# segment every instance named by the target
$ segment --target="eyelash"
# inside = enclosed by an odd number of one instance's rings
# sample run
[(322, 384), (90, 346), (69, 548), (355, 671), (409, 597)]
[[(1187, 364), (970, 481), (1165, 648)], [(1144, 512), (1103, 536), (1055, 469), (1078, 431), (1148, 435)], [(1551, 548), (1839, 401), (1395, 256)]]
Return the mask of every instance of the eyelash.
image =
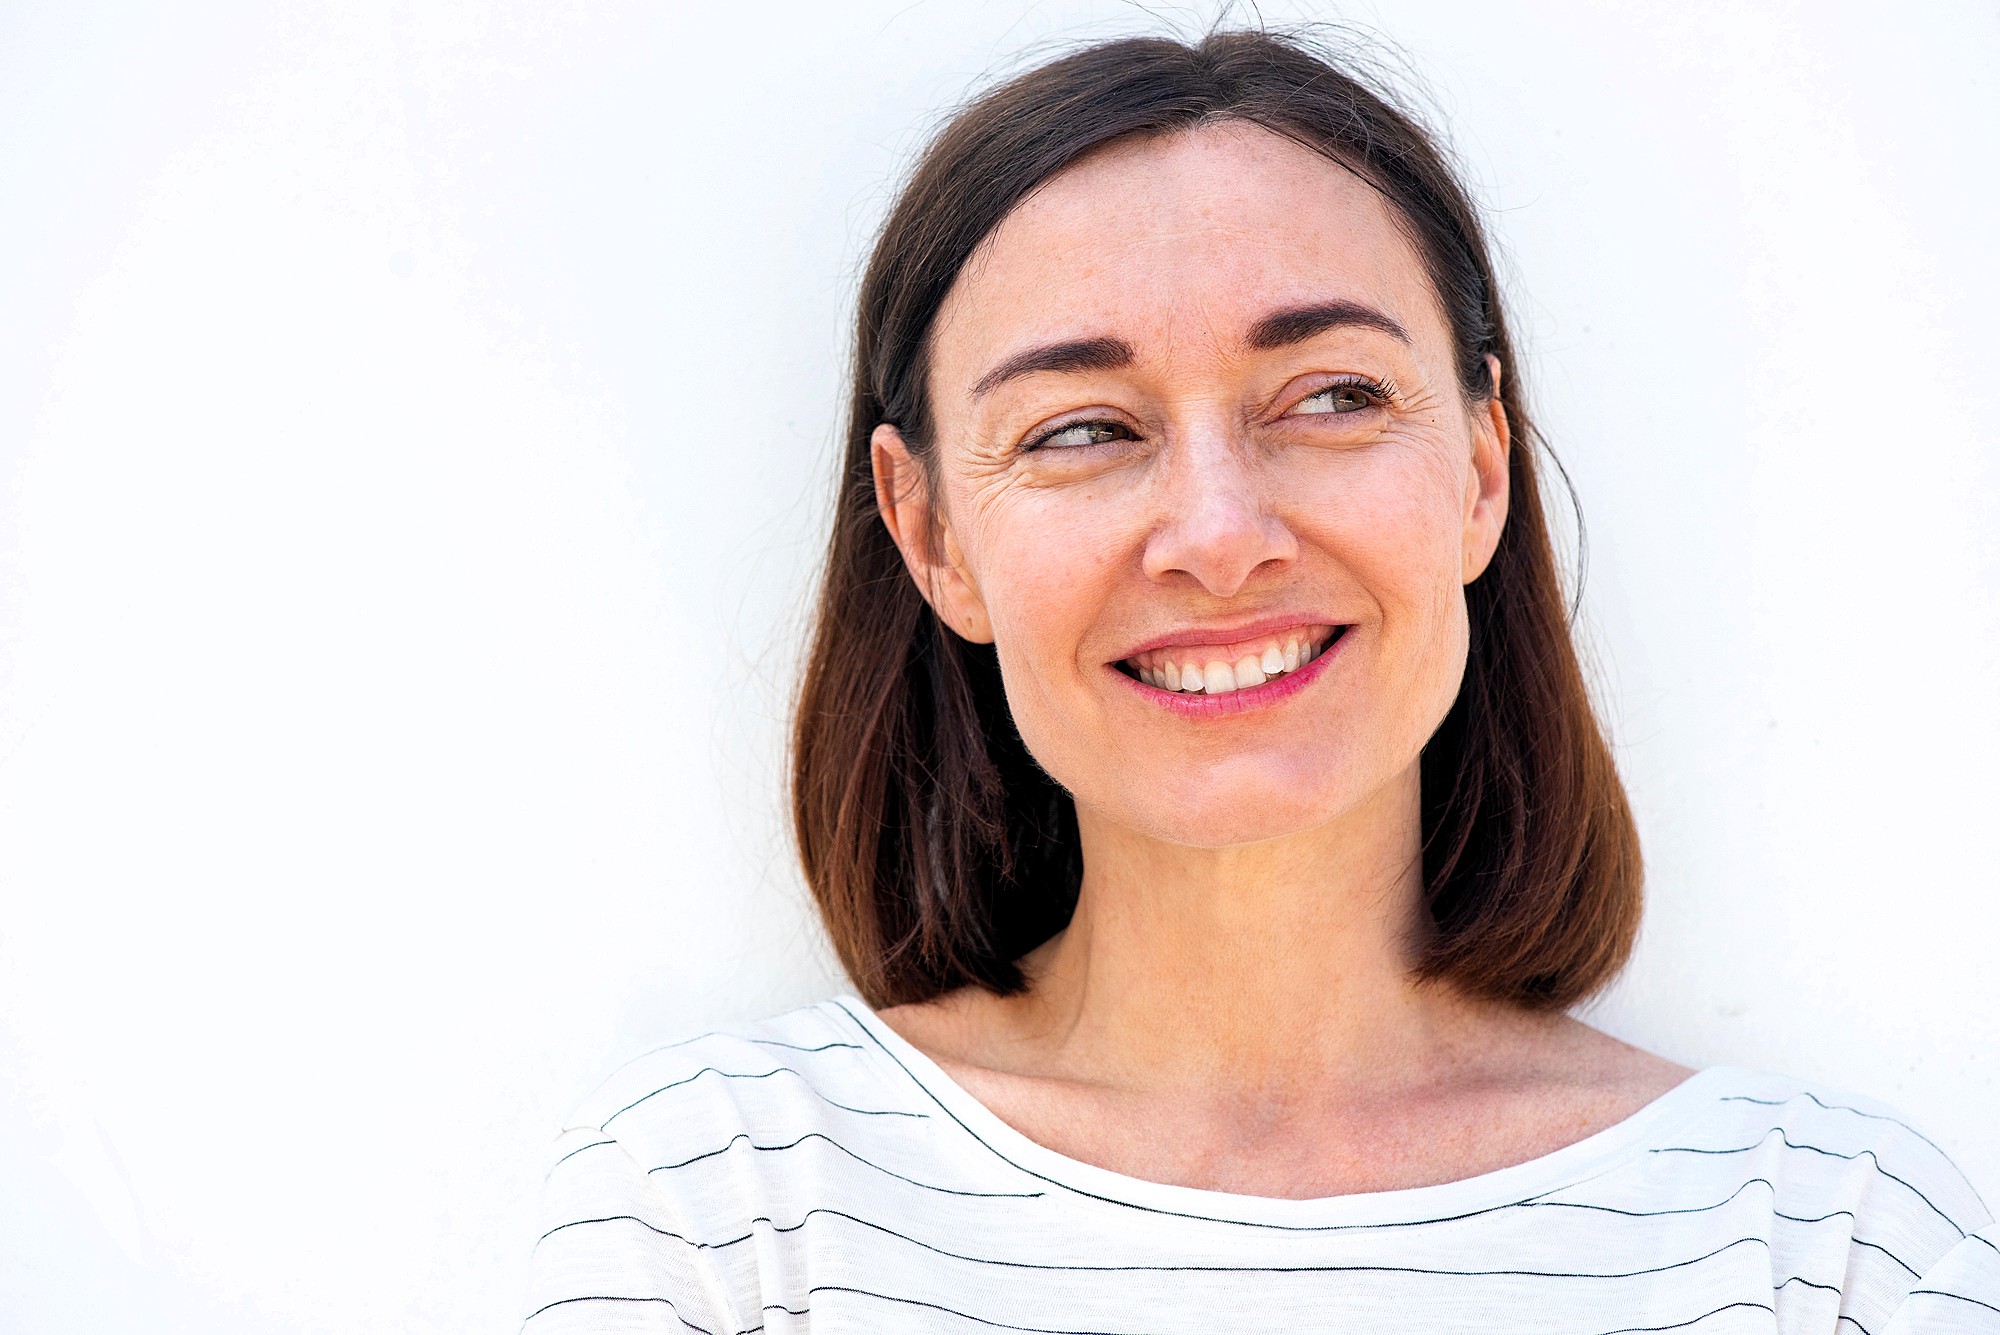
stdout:
[[(1068, 432), (1091, 427), (1109, 427), (1126, 432), (1135, 437), (1136, 433), (1123, 423), (1107, 419), (1087, 419), (1065, 423), (1038, 434), (1023, 445), (1024, 452), (1042, 449), (1052, 440)], [(1089, 448), (1091, 446), (1070, 446), (1063, 449)], [(1090, 445), (1104, 444), (1113, 442), (1091, 442)]]
[[(1362, 376), (1350, 375), (1330, 381), (1299, 400), (1299, 404), (1340, 390), (1358, 390), (1377, 401), (1377, 405), (1394, 402), (1398, 396), (1395, 386), (1388, 379), (1377, 380)], [(1025, 453), (1047, 447), (1048, 442), (1067, 432), (1087, 427), (1111, 427), (1131, 434), (1131, 429), (1122, 423), (1106, 419), (1086, 419), (1062, 424), (1037, 435), (1021, 446)], [(1304, 416), (1322, 416), (1345, 415), (1333, 413), (1311, 413)], [(1088, 448), (1090, 446), (1071, 446), (1064, 449)], [(1090, 445), (1113, 443), (1101, 440)]]
[[(1385, 378), (1378, 380), (1356, 374), (1337, 378), (1324, 384), (1294, 404), (1294, 410), (1305, 402), (1335, 392), (1346, 390), (1361, 391), (1376, 401), (1375, 407), (1395, 402), (1399, 396), (1394, 383)], [(1310, 416), (1337, 415), (1333, 414), (1304, 414)]]

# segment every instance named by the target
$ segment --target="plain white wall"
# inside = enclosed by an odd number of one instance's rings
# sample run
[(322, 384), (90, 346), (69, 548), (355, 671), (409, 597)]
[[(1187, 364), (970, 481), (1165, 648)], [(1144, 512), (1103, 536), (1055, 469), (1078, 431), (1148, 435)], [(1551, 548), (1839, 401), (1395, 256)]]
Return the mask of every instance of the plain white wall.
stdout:
[[(17, 0), (0, 10), (0, 592), (6, 655), (0, 734), (0, 1328), (25, 1331), (464, 1332), (513, 1329), (542, 1151), (560, 1113), (612, 1065), (669, 1035), (807, 1000), (836, 986), (782, 837), (780, 737), (802, 605), (826, 510), (848, 303), (868, 235), (925, 124), (983, 74), (1051, 42), (1163, 25), (1122, 2), (58, 5)], [(1267, 2), (1267, 19), (1339, 16), (1386, 32), (1422, 72), (1496, 219), (1545, 425), (1581, 491), (1591, 542), (1585, 618), (1650, 855), (1651, 910), (1638, 960), (1595, 1018), (1682, 1061), (1770, 1066), (1893, 1099), (1999, 1192), (1994, 755), (2000, 754), (2000, 477), (1995, 470), (2000, 12), (1989, 4), (1695, 3), (1401, 1), (1327, 11)]]

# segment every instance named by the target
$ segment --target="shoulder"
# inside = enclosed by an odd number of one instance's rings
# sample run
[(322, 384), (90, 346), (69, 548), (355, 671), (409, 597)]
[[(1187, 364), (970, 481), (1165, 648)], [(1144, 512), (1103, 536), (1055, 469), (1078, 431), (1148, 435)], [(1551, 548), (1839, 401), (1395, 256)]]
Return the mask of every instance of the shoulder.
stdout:
[(1663, 1129), (1648, 1155), (1673, 1176), (1702, 1180), (1712, 1193), (1725, 1191), (1749, 1201), (1768, 1196), (1776, 1223), (1838, 1226), (1858, 1248), (1887, 1263), (1907, 1284), (1967, 1237), (1992, 1223), (1990, 1209), (1945, 1152), (1896, 1108), (1864, 1096), (1783, 1075), (1733, 1068), (1711, 1068), (1690, 1081), (1690, 1114)]
[(756, 1252), (748, 1244), (759, 1219), (781, 1218), (796, 1228), (815, 1186), (797, 1165), (819, 1146), (863, 1143), (861, 1126), (902, 1120), (913, 1094), (875, 1054), (865, 1026), (837, 1000), (669, 1042), (626, 1063), (579, 1105), (556, 1139), (542, 1193), (543, 1230), (535, 1246), (528, 1311), (561, 1329), (609, 1330), (606, 1321), (637, 1321), (650, 1331), (662, 1311), (692, 1330), (738, 1330), (757, 1313)]
[(1934, 1215), (1962, 1235), (1987, 1224), (1992, 1217), (1984, 1202), (1942, 1148), (1895, 1107), (1861, 1095), (1780, 1074), (1734, 1068), (1711, 1068), (1700, 1076), (1706, 1095), (1689, 1127), (1692, 1143), (1683, 1147), (1661, 1146), (1663, 1153), (1749, 1158), (1778, 1167), (1788, 1180), (1838, 1178), (1857, 1191), (1866, 1189), (1875, 1208)]
[(829, 1000), (765, 1019), (734, 1024), (667, 1043), (628, 1061), (583, 1101), (563, 1125), (566, 1133), (587, 1132), (616, 1142), (648, 1170), (721, 1151), (742, 1140), (755, 1144), (813, 1134), (831, 1120), (897, 1119), (916, 1113), (920, 1091), (896, 1081), (863, 1026), (839, 1000)]
[(1993, 1222), (1987, 1206), (1942, 1148), (1899, 1110), (1873, 1099), (1786, 1075), (1716, 1066), (1699, 1073), (1617, 1129), (1616, 1163), (1536, 1202), (1565, 1207), (1667, 1251), (1704, 1258), (1768, 1258), (1773, 1297), (1781, 1311), (1821, 1307), (1881, 1335), (1891, 1319), (1938, 1272), (1937, 1288), (1980, 1293), (1978, 1274), (1956, 1277), (1938, 1268), (1956, 1254), (1958, 1268), (1977, 1266), (1981, 1245), (1966, 1241)]

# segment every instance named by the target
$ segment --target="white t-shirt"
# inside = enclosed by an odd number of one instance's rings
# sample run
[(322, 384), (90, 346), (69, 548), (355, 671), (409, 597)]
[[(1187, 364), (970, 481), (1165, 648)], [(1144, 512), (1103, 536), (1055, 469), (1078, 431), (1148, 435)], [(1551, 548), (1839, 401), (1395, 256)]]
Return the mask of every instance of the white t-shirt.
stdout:
[(1071, 1160), (1013, 1131), (850, 996), (661, 1049), (627, 1066), (587, 1102), (560, 1139), (545, 1193), (546, 1230), (536, 1247), (525, 1335), (571, 1332), (998, 1332), (1183, 1333), (1309, 1331), (1579, 1335), (1756, 1332), (1899, 1335), (2000, 1330), (2000, 1235), (1983, 1203), (1942, 1152), (1885, 1108), (1782, 1078), (1733, 1068), (1708, 1068), (1616, 1126), (1531, 1162), (1440, 1186), (1308, 1200), (1272, 1199), (1151, 1183)]

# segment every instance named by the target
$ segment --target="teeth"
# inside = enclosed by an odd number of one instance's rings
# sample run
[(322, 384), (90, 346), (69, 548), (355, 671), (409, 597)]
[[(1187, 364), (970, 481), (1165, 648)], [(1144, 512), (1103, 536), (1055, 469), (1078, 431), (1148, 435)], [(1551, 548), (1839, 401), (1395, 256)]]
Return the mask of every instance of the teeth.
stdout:
[(1201, 662), (1178, 662), (1167, 656), (1175, 650), (1154, 651), (1143, 656), (1148, 662), (1129, 661), (1128, 670), (1146, 685), (1166, 691), (1218, 695), (1262, 685), (1273, 678), (1309, 664), (1331, 643), (1332, 635), (1324, 630), (1316, 629), (1289, 634), (1282, 640), (1271, 640), (1258, 651), (1244, 655), (1232, 663), (1222, 659), (1206, 659)]

